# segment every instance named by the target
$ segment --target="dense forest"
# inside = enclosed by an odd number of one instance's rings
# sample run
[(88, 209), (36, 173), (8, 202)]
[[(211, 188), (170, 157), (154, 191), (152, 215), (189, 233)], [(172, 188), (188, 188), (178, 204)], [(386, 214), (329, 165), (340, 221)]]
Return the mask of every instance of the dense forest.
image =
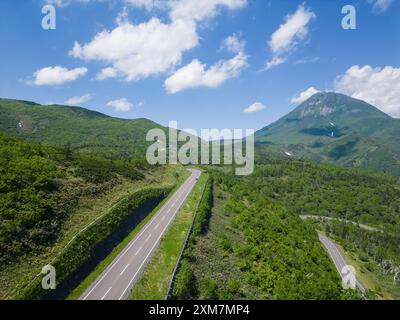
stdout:
[(254, 175), (248, 178), (254, 188), (258, 189), (264, 196), (282, 203), (299, 215), (315, 215), (335, 217), (381, 227), (396, 232), (400, 231), (400, 178), (379, 173), (356, 169), (345, 169), (337, 166), (298, 160), (272, 159), (263, 161), (263, 163), (257, 166)]
[[(322, 248), (315, 230), (309, 224), (305, 223), (293, 212), (271, 201), (256, 189), (250, 187), (243, 179), (217, 171), (213, 171), (214, 187), (213, 195), (203, 200), (203, 205), (208, 214), (202, 214), (202, 231), (193, 233), (178, 273), (174, 289), (175, 298), (182, 299), (345, 299), (358, 297), (356, 293), (343, 291), (340, 284), (340, 279), (328, 255)], [(211, 198), (212, 206), (207, 205)]]
[[(399, 260), (400, 256), (398, 231), (400, 227), (400, 184), (398, 178), (370, 171), (341, 168), (333, 165), (279, 158), (259, 162), (253, 175), (246, 177), (236, 177), (230, 167), (208, 168), (214, 180), (213, 200), (204, 231), (192, 236), (191, 244), (186, 251), (175, 288), (176, 298), (207, 299), (350, 299), (359, 297), (356, 293), (342, 290), (339, 276), (327, 253), (318, 240), (317, 231), (324, 232), (343, 246), (348, 254), (356, 253), (362, 272), (366, 270), (373, 274), (374, 282), (368, 286), (371, 291), (369, 297), (383, 296), (397, 298), (399, 289)], [(307, 215), (314, 215), (331, 218), (318, 221), (300, 218)], [(370, 230), (361, 228), (358, 223), (370, 226)], [(381, 294), (381, 290), (388, 291), (390, 295)]]
[[(263, 164), (257, 166), (254, 176), (247, 179), (266, 196), (283, 205), (299, 215), (316, 215), (337, 218), (332, 220), (323, 220), (318, 229), (322, 230), (343, 245), (345, 249), (358, 263), (362, 272), (372, 279), (370, 289), (380, 296), (385, 296), (389, 298), (400, 298), (400, 252), (399, 248), (400, 240), (399, 236), (400, 228), (400, 178), (379, 173), (355, 169), (346, 169), (336, 166), (297, 160), (276, 160), (265, 160)], [(353, 222), (366, 225), (373, 228), (369, 231), (359, 226)]]

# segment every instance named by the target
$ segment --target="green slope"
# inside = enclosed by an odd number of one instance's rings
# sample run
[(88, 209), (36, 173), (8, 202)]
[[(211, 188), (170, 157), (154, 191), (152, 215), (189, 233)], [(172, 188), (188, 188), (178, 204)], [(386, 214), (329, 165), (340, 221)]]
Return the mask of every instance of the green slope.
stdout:
[[(38, 284), (35, 277), (45, 265), (50, 263), (57, 268), (57, 276), (61, 289), (56, 294), (63, 294), (72, 288), (75, 282), (70, 285), (66, 279), (72, 275), (76, 275), (78, 280), (91, 271), (101, 258), (114, 248), (130, 229), (140, 223), (165, 194), (186, 177), (186, 170), (180, 166), (148, 166), (145, 161), (125, 159), (111, 160), (67, 152), (61, 149), (21, 140), (4, 133), (0, 134), (0, 300), (21, 297), (38, 299), (44, 292), (37, 292)], [(100, 243), (101, 250), (96, 249)]]
[(59, 106), (60, 105), (43, 106), (35, 103), (23, 101), (0, 99), (0, 131), (9, 133), (25, 140), (35, 141), (56, 146), (65, 146), (70, 144), (73, 150), (88, 154), (104, 155), (108, 157), (117, 156), (124, 156), (143, 157), (147, 144), (145, 140), (146, 134), (150, 129), (163, 127), (147, 119), (128, 120), (113, 118), (100, 113), (77, 107)]
[(295, 157), (334, 163), (347, 166), (375, 169), (398, 175), (400, 174), (400, 146), (397, 139), (400, 132), (400, 120), (392, 118), (371, 105), (359, 100), (351, 98), (341, 94), (331, 93), (319, 93), (310, 98), (290, 113), (276, 122), (262, 129), (256, 133), (256, 141), (259, 155), (265, 155), (268, 150), (283, 155), (288, 152)]

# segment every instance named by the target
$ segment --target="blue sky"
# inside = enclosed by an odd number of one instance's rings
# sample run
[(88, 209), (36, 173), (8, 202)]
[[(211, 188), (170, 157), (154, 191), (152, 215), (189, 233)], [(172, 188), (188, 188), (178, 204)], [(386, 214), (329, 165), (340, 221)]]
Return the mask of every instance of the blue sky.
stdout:
[[(0, 4), (0, 36), (2, 43), (0, 54), (0, 97), (30, 100), (44, 104), (59, 103), (72, 103), (116, 117), (127, 118), (145, 117), (165, 125), (171, 120), (177, 120), (180, 128), (248, 128), (259, 129), (283, 116), (311, 94), (320, 90), (335, 90), (366, 100), (395, 117), (400, 117), (400, 0), (306, 0), (200, 0), (201, 6), (197, 0), (170, 1), (134, 0), (48, 0), (56, 7), (57, 25), (56, 30), (43, 30), (41, 10), (46, 1), (38, 0), (2, 0)], [(356, 8), (357, 30), (343, 30), (342, 25), (342, 6), (351, 4)]]

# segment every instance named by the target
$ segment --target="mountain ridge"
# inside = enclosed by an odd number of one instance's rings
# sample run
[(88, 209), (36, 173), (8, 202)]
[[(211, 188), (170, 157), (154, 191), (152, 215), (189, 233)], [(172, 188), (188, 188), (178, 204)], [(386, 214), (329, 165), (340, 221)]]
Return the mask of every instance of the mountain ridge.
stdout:
[(117, 157), (121, 155), (143, 157), (147, 148), (146, 135), (149, 130), (156, 128), (166, 130), (166, 128), (150, 120), (142, 118), (138, 119), (121, 119), (109, 116), (102, 113), (75, 106), (51, 105), (41, 105), (33, 102), (9, 99), (0, 99), (0, 129), (4, 132), (16, 136), (25, 140), (44, 143), (61, 147), (68, 145), (72, 148), (91, 154), (99, 154), (111, 157)]

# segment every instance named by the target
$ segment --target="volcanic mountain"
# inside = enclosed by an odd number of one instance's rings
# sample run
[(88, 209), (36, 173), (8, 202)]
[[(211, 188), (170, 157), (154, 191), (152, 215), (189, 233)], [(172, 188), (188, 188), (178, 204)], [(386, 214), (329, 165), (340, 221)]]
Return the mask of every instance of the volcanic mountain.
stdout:
[(400, 133), (400, 120), (391, 117), (368, 103), (341, 94), (328, 92), (330, 93), (317, 93), (288, 114), (276, 122), (260, 130), (256, 134), (257, 154), (261, 157), (268, 156), (268, 153), (280, 154), (284, 156), (301, 158), (324, 162), (330, 162), (345, 166), (368, 168), (383, 171), (394, 174), (400, 175), (400, 144), (398, 140)]

